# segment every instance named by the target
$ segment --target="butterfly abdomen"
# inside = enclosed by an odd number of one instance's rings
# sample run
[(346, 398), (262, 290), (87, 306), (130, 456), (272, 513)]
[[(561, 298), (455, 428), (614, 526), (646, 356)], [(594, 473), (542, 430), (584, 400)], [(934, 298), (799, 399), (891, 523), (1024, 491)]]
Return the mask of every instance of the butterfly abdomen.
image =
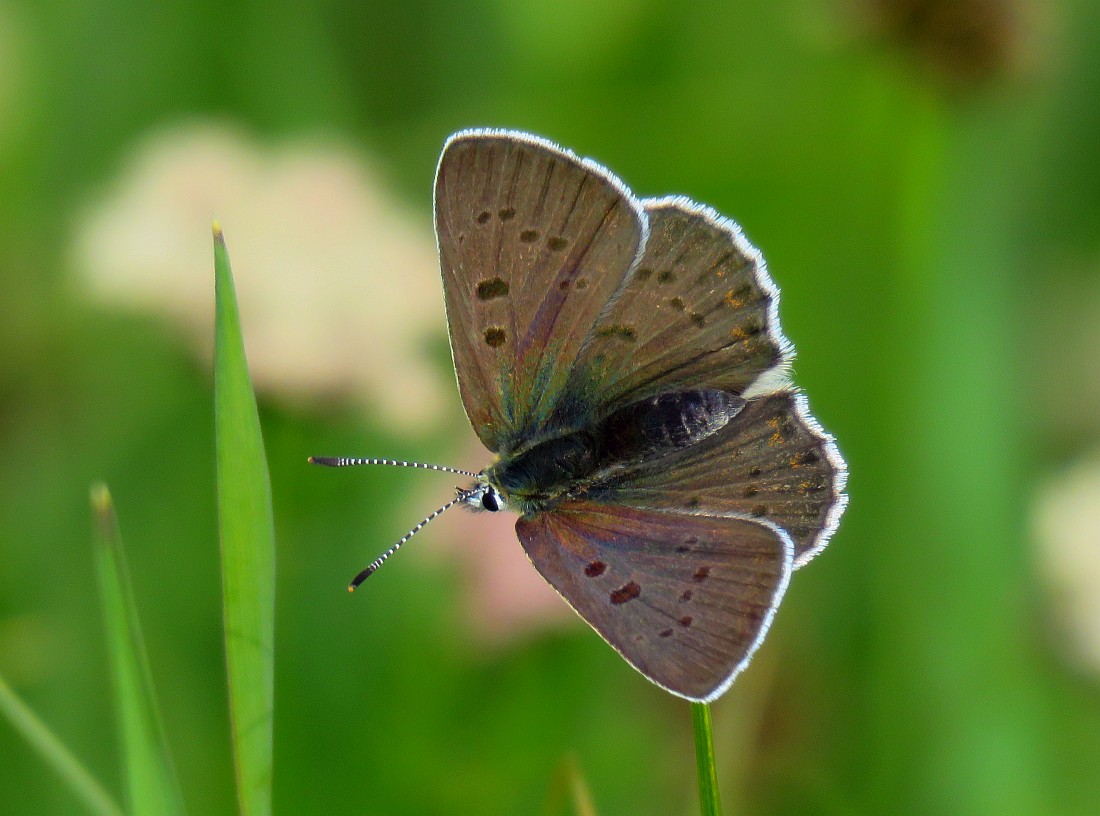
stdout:
[(599, 424), (597, 436), (601, 441), (601, 459), (613, 463), (627, 463), (656, 457), (691, 445), (711, 435), (726, 425), (744, 405), (744, 400), (731, 393), (719, 390), (695, 390), (680, 392), (666, 393), (630, 404), (612, 413)]
[(502, 459), (488, 474), (490, 480), (514, 508), (524, 513), (545, 509), (561, 496), (575, 494), (630, 465), (655, 458), (699, 442), (724, 427), (746, 403), (732, 393), (716, 390), (695, 390), (662, 394), (625, 406), (587, 427), (542, 441), (515, 456)]

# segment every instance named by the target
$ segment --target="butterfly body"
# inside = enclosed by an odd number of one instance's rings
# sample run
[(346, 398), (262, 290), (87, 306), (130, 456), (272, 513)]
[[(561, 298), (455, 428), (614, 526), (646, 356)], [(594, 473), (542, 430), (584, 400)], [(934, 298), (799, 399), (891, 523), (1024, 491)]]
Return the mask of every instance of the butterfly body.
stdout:
[[(478, 480), (417, 526), (352, 580), (352, 589), (381, 565), (411, 534), (452, 505), (517, 512), (516, 534), (533, 565), (588, 624), (649, 680), (688, 700), (713, 700), (727, 689), (763, 639), (794, 570), (823, 550), (845, 509), (846, 466), (831, 438), (808, 412), (805, 399), (786, 379), (793, 349), (779, 328), (777, 290), (760, 255), (731, 220), (684, 197), (639, 199), (607, 169), (531, 134), (500, 130), (472, 130), (455, 133), (444, 146), (435, 180), (435, 220), (450, 341), (461, 399), (473, 429), (497, 460), (475, 476)], [(320, 465), (365, 461), (319, 458)]]
[(559, 500), (581, 498), (591, 489), (636, 466), (698, 442), (725, 426), (744, 403), (738, 396), (719, 390), (695, 390), (662, 394), (623, 407), (598, 420), (576, 430), (542, 440), (502, 459), (485, 471), (485, 482), (495, 490), (504, 505), (526, 515), (550, 509)]

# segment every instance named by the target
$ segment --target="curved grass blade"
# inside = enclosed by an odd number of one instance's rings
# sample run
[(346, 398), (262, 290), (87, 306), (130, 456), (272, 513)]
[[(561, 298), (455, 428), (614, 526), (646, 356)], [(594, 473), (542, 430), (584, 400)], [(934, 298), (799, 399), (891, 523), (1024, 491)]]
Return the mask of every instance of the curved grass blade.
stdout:
[(721, 816), (721, 810), (714, 752), (711, 713), (709, 703), (692, 703), (692, 716), (694, 731), (699, 783), (700, 809), (702, 816)]
[(269, 476), (254, 394), (248, 371), (228, 253), (220, 226), (213, 224), (216, 298), (214, 386), (218, 507), (221, 548), (225, 639), (232, 738), (239, 805), (243, 816), (266, 816), (271, 813), (274, 607), (274, 530)]
[(543, 816), (596, 816), (596, 811), (589, 788), (575, 756), (570, 754), (564, 758), (554, 773), (548, 796), (542, 811)]
[(0, 676), (0, 711), (11, 723), (14, 728), (58, 775), (77, 798), (82, 801), (90, 813), (100, 816), (123, 816), (123, 812), (103, 787), (58, 738), (13, 691), (4, 679)]
[(153, 688), (152, 677), (111, 496), (106, 486), (100, 484), (92, 487), (91, 498), (95, 522), (95, 557), (100, 584), (108, 643), (112, 661), (114, 685), (129, 796), (129, 810), (132, 816), (180, 816), (185, 810), (174, 767), (169, 753)]

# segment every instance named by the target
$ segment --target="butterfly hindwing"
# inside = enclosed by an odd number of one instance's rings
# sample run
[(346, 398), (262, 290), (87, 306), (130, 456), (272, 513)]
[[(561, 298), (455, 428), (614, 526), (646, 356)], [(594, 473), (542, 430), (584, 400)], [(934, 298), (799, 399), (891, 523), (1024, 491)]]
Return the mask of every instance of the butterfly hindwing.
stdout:
[(462, 399), (472, 425), (485, 446), (503, 454), (541, 432), (564, 388), (570, 366), (604, 307), (612, 299), (637, 260), (645, 240), (646, 218), (639, 204), (620, 181), (603, 168), (536, 137), (507, 131), (463, 131), (449, 138), (440, 159), (435, 186), (436, 225), (451, 343)]
[(748, 661), (764, 635), (787, 584), (794, 552), (788, 535), (768, 524), (737, 517), (704, 517), (570, 499), (547, 511), (519, 518), (516, 533), (537, 570), (603, 638), (648, 679), (678, 695), (695, 700), (711, 700), (722, 693)]
[(766, 520), (788, 533), (794, 545), (796, 567), (803, 565), (825, 547), (846, 505), (846, 467), (831, 438), (807, 412), (804, 396), (790, 389), (749, 400), (721, 430), (695, 444), (641, 463), (592, 487), (588, 493), (597, 500), (693, 514), (742, 515)]
[(707, 388), (721, 389), (742, 395), (768, 374), (773, 381), (781, 381), (793, 352), (778, 325), (778, 291), (766, 272), (761, 254), (747, 242), (737, 225), (706, 207), (679, 197), (643, 200), (650, 225), (644, 255), (620, 295), (596, 325), (572, 374), (570, 393), (583, 400), (595, 401), (612, 408), (659, 393)]

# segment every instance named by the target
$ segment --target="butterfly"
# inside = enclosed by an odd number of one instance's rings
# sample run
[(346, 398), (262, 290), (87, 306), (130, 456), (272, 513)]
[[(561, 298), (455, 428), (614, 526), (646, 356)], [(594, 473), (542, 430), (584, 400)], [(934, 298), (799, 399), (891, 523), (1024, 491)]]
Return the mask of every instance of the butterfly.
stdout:
[(831, 436), (810, 415), (805, 398), (786, 378), (794, 350), (779, 328), (777, 290), (762, 259), (734, 222), (685, 197), (639, 199), (609, 170), (533, 134), (482, 128), (457, 132), (445, 142), (435, 179), (435, 221), (452, 355), (463, 405), (477, 436), (497, 458), (480, 472), (388, 460), (317, 457), (310, 461), (324, 465), (395, 464), (463, 473), (475, 479), (353, 579), (352, 590), (422, 526), (456, 504), (483, 511), (519, 513), (516, 534), (534, 567), (581, 617), (645, 677), (677, 696), (707, 702), (723, 694), (748, 663), (767, 631), (793, 572), (824, 549), (846, 507), (846, 466)]

